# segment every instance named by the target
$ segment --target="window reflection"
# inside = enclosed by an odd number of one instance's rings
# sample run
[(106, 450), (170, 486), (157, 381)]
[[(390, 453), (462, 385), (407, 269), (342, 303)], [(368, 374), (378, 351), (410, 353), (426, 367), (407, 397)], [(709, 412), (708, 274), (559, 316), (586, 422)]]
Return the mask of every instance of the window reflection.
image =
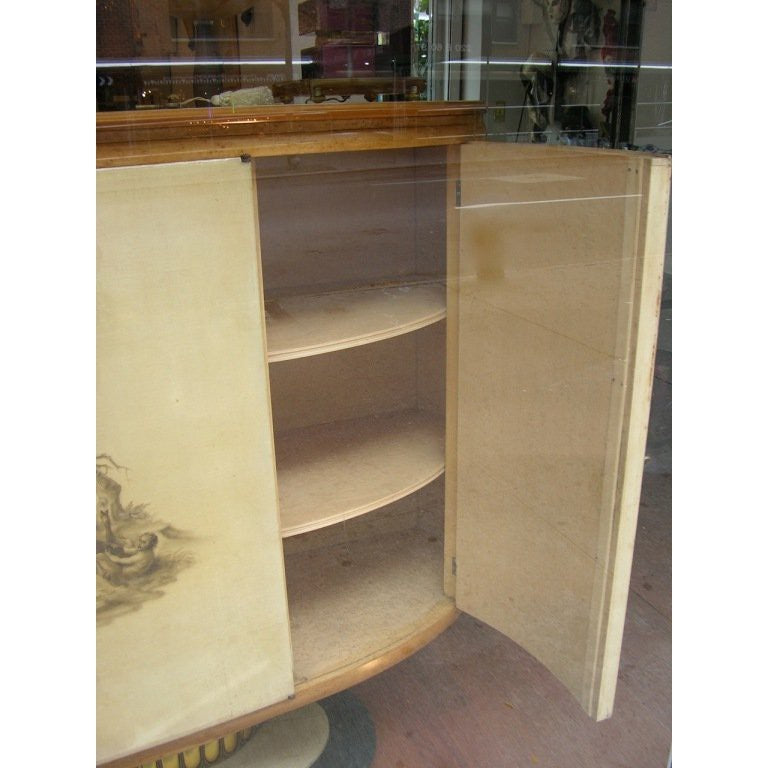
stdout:
[(477, 101), (487, 105), (486, 127), (490, 136), (506, 140), (581, 144), (589, 146), (624, 146), (638, 138), (671, 142), (671, 77), (669, 29), (670, 0), (412, 0), (97, 0), (97, 111), (223, 106), (236, 107), (289, 104), (358, 103), (389, 101)]

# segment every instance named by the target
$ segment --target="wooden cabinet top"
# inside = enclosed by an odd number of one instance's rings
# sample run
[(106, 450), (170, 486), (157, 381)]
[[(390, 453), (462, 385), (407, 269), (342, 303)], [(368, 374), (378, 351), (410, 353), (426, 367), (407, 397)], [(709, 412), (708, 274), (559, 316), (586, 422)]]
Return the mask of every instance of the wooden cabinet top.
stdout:
[(375, 104), (291, 105), (233, 109), (228, 107), (96, 113), (97, 164), (99, 168), (233, 157), (244, 155), (263, 156), (338, 151), (370, 150), (455, 144), (484, 136), (482, 105), (474, 102), (388, 102)]

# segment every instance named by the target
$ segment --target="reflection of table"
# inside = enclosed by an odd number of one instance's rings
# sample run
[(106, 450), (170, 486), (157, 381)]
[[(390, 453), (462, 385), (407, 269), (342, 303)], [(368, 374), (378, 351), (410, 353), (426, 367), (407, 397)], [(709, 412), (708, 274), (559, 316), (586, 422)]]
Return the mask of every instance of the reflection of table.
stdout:
[(306, 97), (308, 101), (317, 103), (336, 100), (345, 101), (353, 95), (362, 95), (369, 102), (375, 101), (379, 95), (404, 95), (407, 100), (420, 100), (420, 95), (425, 89), (426, 83), (425, 79), (414, 77), (368, 77), (364, 78), (340, 78), (306, 79), (280, 82), (273, 85), (272, 89), (275, 99), (287, 104), (293, 102), (296, 97)]

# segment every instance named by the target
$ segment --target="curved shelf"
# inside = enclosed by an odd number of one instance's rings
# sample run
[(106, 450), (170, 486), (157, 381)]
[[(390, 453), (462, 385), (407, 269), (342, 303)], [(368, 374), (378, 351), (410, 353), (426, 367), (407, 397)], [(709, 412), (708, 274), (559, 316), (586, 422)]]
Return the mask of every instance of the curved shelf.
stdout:
[(442, 421), (433, 415), (414, 410), (384, 416), (350, 420), (294, 430), (276, 436), (276, 455), (282, 536), (287, 537), (334, 524), (371, 511), (404, 497), (431, 482), (444, 471), (444, 429)]
[[(388, 647), (381, 649), (371, 657), (364, 658), (320, 676), (310, 678), (296, 683), (294, 696), (269, 706), (164, 744), (139, 751), (128, 757), (112, 761), (100, 768), (129, 768), (165, 757), (170, 764), (179, 752), (196, 752), (214, 741), (218, 744), (220, 739), (231, 740), (236, 737), (244, 742), (251, 736), (251, 728), (259, 724), (345, 690), (365, 681), (402, 661), (420, 650), (446, 630), (458, 617), (460, 613), (451, 599), (443, 597), (423, 618), (419, 626), (410, 633), (399, 638)], [(339, 617), (338, 624), (343, 624), (344, 617)]]
[(443, 319), (446, 314), (445, 289), (444, 284), (421, 284), (359, 289), (322, 294), (267, 300), (266, 306), (268, 360), (276, 362), (325, 353), (374, 342), (416, 330)]
[(341, 670), (373, 662), (433, 625), (455, 609), (453, 601), (445, 595), (443, 588), (443, 540), (417, 528), (383, 534), (286, 556), (286, 579), (293, 638), (294, 676), (297, 684), (320, 680), (329, 675), (338, 675)]

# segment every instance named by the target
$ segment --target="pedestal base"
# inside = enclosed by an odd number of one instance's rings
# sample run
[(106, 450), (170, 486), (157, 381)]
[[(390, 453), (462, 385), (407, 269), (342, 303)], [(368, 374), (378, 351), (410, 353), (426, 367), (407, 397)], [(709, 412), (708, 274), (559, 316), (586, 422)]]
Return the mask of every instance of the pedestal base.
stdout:
[(366, 708), (354, 695), (345, 691), (257, 726), (249, 740), (233, 755), (224, 760), (221, 768), (342, 768), (370, 768), (376, 749), (375, 728)]
[(316, 703), (273, 719), (259, 726), (246, 744), (222, 764), (222, 768), (308, 768), (314, 764), (323, 752), (328, 742), (330, 731), (328, 718), (325, 711), (320, 705)]
[(346, 691), (275, 718), (262, 724), (177, 754), (168, 755), (163, 759), (143, 764), (140, 768), (213, 768), (288, 768), (369, 768), (373, 760), (376, 743), (374, 726), (365, 706), (354, 696)]

